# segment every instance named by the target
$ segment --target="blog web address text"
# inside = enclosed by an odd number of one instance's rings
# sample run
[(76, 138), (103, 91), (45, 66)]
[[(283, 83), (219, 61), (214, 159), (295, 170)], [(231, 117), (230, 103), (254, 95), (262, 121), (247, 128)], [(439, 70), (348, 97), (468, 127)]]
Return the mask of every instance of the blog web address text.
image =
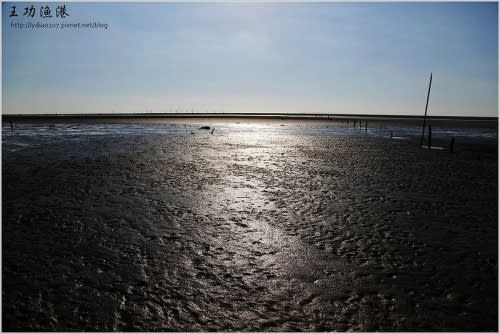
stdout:
[(108, 30), (108, 24), (100, 22), (89, 22), (67, 23), (55, 23), (37, 22), (35, 23), (31, 22), (23, 23), (15, 22), (11, 22), (9, 26), (13, 29), (33, 29), (31, 30), (40, 29), (52, 29), (67, 30), (74, 29), (72, 30), (83, 29), (99, 29)]

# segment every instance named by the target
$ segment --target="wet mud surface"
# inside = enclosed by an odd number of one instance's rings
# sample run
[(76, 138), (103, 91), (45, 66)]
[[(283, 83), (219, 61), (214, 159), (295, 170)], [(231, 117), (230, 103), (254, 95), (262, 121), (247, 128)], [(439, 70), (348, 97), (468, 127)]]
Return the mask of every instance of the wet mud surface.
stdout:
[(3, 330), (12, 331), (462, 331), (496, 331), (498, 318), (497, 157), (419, 149), (407, 143), (377, 138), (293, 135), (264, 135), (229, 133), (214, 136), (200, 130), (193, 135), (92, 136), (70, 140), (66, 139), (3, 153), (2, 272)]

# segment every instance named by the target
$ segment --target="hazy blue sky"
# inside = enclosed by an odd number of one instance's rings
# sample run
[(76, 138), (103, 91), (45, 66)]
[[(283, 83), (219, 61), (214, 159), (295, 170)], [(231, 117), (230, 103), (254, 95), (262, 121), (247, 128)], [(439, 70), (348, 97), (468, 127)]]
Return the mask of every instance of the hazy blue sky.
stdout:
[[(56, 7), (63, 3), (42, 3), (51, 7), (53, 18), (40, 18), (40, 3), (7, 3), (3, 2), (3, 113), (65, 113), (171, 111), (263, 112), (423, 114), (430, 71), (434, 74), (428, 115), (498, 116), (498, 3), (155, 3), (66, 3), (67, 18), (56, 17)], [(108, 28), (22, 29), (13, 27), (13, 23), (105, 23)], [(24, 8), (33, 4), (36, 9), (34, 18), (23, 16)], [(16, 6), (18, 17), (8, 17), (12, 5)]]

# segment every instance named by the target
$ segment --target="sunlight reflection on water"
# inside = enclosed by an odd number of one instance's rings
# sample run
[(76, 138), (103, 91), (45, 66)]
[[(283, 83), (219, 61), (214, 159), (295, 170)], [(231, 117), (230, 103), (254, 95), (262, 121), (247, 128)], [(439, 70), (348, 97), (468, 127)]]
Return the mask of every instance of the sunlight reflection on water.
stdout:
[[(3, 123), (2, 128), (2, 142), (6, 150), (18, 150), (24, 147), (41, 145), (62, 140), (83, 140), (98, 136), (107, 136), (115, 138), (133, 136), (173, 136), (210, 135), (212, 131), (199, 129), (204, 124), (113, 124), (109, 123), (99, 124), (93, 124), (77, 123), (73, 124), (61, 123), (16, 123), (12, 131), (8, 123)], [(412, 140), (419, 137), (421, 132), (420, 126), (410, 126), (397, 124), (389, 125), (376, 125), (367, 129), (350, 126), (344, 123), (320, 124), (314, 124), (244, 123), (237, 122), (211, 126), (215, 136), (226, 136), (237, 137), (243, 140), (284, 135), (317, 136), (338, 136), (388, 138), (392, 132), (394, 139), (405, 140)], [(433, 130), (433, 138), (440, 139), (455, 137), (460, 138), (493, 140), (497, 138), (497, 131), (493, 128), (444, 128), (436, 126)]]

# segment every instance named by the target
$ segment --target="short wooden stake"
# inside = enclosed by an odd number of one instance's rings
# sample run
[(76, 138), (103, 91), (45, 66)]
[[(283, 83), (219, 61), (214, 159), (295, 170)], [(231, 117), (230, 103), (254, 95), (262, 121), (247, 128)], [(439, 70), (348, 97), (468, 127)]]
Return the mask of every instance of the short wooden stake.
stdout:
[(450, 149), (450, 153), (454, 153), (454, 149), (455, 137), (452, 137), (450, 144), (450, 148), (448, 149)]
[(431, 125), (429, 125), (428, 130), (428, 148), (430, 149), (432, 145), (432, 130)]

